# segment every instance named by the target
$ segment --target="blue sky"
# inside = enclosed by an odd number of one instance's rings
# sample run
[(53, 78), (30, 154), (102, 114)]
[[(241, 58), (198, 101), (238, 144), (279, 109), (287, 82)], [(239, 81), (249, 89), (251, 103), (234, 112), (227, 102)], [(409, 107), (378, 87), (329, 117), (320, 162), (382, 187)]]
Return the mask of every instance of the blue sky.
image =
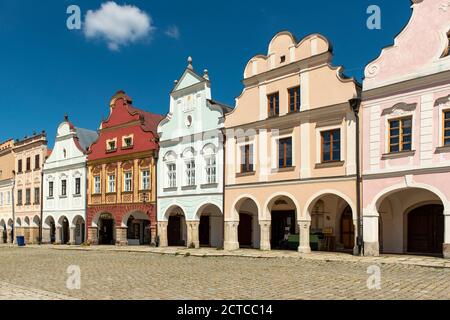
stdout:
[[(243, 70), (248, 60), (256, 54), (267, 53), (267, 45), (273, 35), (282, 30), (290, 30), (299, 39), (311, 33), (321, 33), (331, 40), (335, 53), (334, 65), (343, 65), (347, 75), (362, 79), (364, 66), (379, 55), (382, 48), (392, 44), (394, 38), (406, 24), (411, 14), (410, 0), (354, 0), (338, 1), (332, 0), (316, 1), (302, 0), (277, 2), (258, 0), (172, 1), (140, 0), (116, 1), (118, 5), (134, 5), (151, 18), (149, 32), (135, 41), (115, 48), (108, 47), (108, 42), (94, 37), (88, 38), (83, 30), (67, 30), (67, 6), (74, 4), (80, 6), (83, 20), (88, 10), (98, 10), (105, 1), (89, 0), (46, 0), (38, 3), (34, 0), (0, 0), (0, 37), (2, 45), (0, 52), (0, 90), (2, 98), (0, 130), (0, 142), (9, 138), (20, 138), (46, 129), (51, 148), (57, 126), (66, 112), (76, 126), (97, 130), (101, 119), (107, 116), (109, 99), (119, 88), (124, 90), (133, 98), (135, 107), (166, 115), (173, 81), (180, 76), (187, 64), (186, 59), (191, 54), (195, 68), (200, 72), (207, 67), (212, 83), (213, 99), (233, 105), (241, 91)], [(382, 19), (381, 30), (369, 30), (366, 26), (368, 5), (378, 5), (381, 9)]]

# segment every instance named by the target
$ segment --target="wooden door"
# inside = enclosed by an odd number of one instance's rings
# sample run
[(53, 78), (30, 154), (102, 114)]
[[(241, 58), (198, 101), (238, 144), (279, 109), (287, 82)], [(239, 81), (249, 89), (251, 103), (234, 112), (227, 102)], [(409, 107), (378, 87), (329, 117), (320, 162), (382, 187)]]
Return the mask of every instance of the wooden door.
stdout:
[(345, 249), (353, 249), (354, 247), (354, 228), (352, 212), (351, 208), (348, 205), (341, 216), (341, 241), (344, 246)]
[(171, 246), (183, 246), (182, 242), (181, 225), (181, 217), (179, 216), (171, 216), (170, 218), (169, 216), (168, 229), (168, 245)]
[(444, 226), (443, 205), (426, 205), (413, 210), (408, 215), (408, 252), (415, 253), (426, 253), (435, 254), (442, 253), (443, 247), (442, 249), (444, 238)]
[(203, 246), (210, 246), (210, 217), (208, 216), (201, 216), (199, 230), (199, 237), (200, 245)]
[(252, 245), (252, 225), (253, 219), (251, 215), (243, 213), (240, 213), (239, 216), (240, 216), (240, 220), (238, 228), (238, 240), (241, 247), (251, 247)]

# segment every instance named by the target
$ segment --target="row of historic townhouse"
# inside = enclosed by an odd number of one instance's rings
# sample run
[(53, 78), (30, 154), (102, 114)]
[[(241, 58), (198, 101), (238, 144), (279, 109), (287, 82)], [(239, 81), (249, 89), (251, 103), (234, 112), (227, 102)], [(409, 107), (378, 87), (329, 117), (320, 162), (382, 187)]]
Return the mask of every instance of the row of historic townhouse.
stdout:
[(446, 184), (450, 179), (450, 66), (449, 31), (450, 11), (440, 9), (438, 0), (414, 1), (412, 19), (396, 38), (393, 46), (384, 49), (379, 57), (366, 67), (363, 85), (343, 75), (342, 68), (332, 66), (332, 47), (324, 35), (312, 34), (298, 42), (290, 32), (280, 32), (270, 41), (267, 55), (258, 55), (250, 59), (244, 70), (244, 88), (233, 109), (212, 99), (208, 70), (197, 74), (192, 65), (192, 59), (170, 93), (170, 108), (166, 118), (133, 107), (131, 98), (120, 90), (111, 100), (109, 117), (102, 122), (97, 132), (74, 127), (67, 118), (59, 125), (53, 153), (48, 153), (45, 132), (20, 141), (8, 141), (0, 146), (0, 226), (3, 231), (2, 243), (14, 241), (13, 230), (31, 243), (38, 241), (42, 228), (42, 242), (79, 244), (87, 240), (94, 244), (157, 244), (161, 246), (222, 247), (228, 250), (250, 247), (262, 249), (291, 249), (306, 253), (312, 250), (339, 251), (376, 255), (382, 252), (450, 255), (450, 190)]

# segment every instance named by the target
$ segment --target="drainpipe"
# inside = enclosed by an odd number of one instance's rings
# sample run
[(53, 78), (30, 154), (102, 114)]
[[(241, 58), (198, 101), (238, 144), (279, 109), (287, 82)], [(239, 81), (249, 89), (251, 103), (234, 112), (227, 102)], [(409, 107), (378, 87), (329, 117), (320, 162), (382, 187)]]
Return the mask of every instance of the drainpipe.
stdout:
[(361, 99), (359, 96), (349, 100), (349, 103), (353, 112), (355, 116), (356, 126), (356, 188), (357, 216), (358, 232), (357, 241), (358, 251), (358, 255), (364, 255), (363, 230), (363, 226), (361, 214), (361, 184), (360, 161), (360, 121), (359, 112), (361, 103)]
[(154, 150), (153, 158), (154, 160), (154, 164), (155, 184), (155, 203), (154, 207), (156, 219), (155, 233), (156, 231), (155, 237), (155, 241), (154, 245), (155, 247), (159, 247), (160, 241), (159, 242), (158, 226), (157, 221), (158, 223), (158, 176), (159, 172), (158, 171), (159, 151), (159, 139), (156, 139), (156, 142), (158, 145), (157, 149)]
[(222, 141), (223, 146), (222, 150), (223, 154), (222, 171), (223, 171), (222, 182), (222, 206), (223, 226), (222, 243), (222, 247), (224, 250), (225, 234), (226, 227), (225, 222), (225, 186), (226, 178), (225, 176), (226, 172), (225, 168), (226, 162), (226, 137), (225, 128), (220, 131), (222, 132), (222, 136), (223, 142)]
[(40, 200), (40, 214), (39, 233), (39, 237), (38, 241), (39, 245), (42, 245), (42, 239), (43, 227), (42, 229), (43, 223), (43, 196), (44, 178), (44, 171), (42, 167), (41, 173)]
[(12, 172), (13, 173), (12, 186), (12, 198), (11, 196), (12, 204), (12, 214), (13, 218), (12, 231), (11, 229), (12, 235), (12, 243), (15, 243), (14, 239), (16, 235), (15, 228), (15, 179), (16, 173), (14, 169)]

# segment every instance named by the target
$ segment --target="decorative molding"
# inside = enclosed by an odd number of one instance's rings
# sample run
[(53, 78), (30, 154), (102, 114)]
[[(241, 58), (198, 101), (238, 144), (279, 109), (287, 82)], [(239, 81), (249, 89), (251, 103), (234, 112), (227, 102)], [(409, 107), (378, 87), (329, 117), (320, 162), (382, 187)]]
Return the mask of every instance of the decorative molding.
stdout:
[(407, 104), (402, 102), (395, 105), (393, 107), (387, 108), (382, 111), (382, 116), (391, 115), (398, 116), (402, 116), (407, 114), (407, 112), (411, 112), (415, 110), (417, 106), (417, 103)]

